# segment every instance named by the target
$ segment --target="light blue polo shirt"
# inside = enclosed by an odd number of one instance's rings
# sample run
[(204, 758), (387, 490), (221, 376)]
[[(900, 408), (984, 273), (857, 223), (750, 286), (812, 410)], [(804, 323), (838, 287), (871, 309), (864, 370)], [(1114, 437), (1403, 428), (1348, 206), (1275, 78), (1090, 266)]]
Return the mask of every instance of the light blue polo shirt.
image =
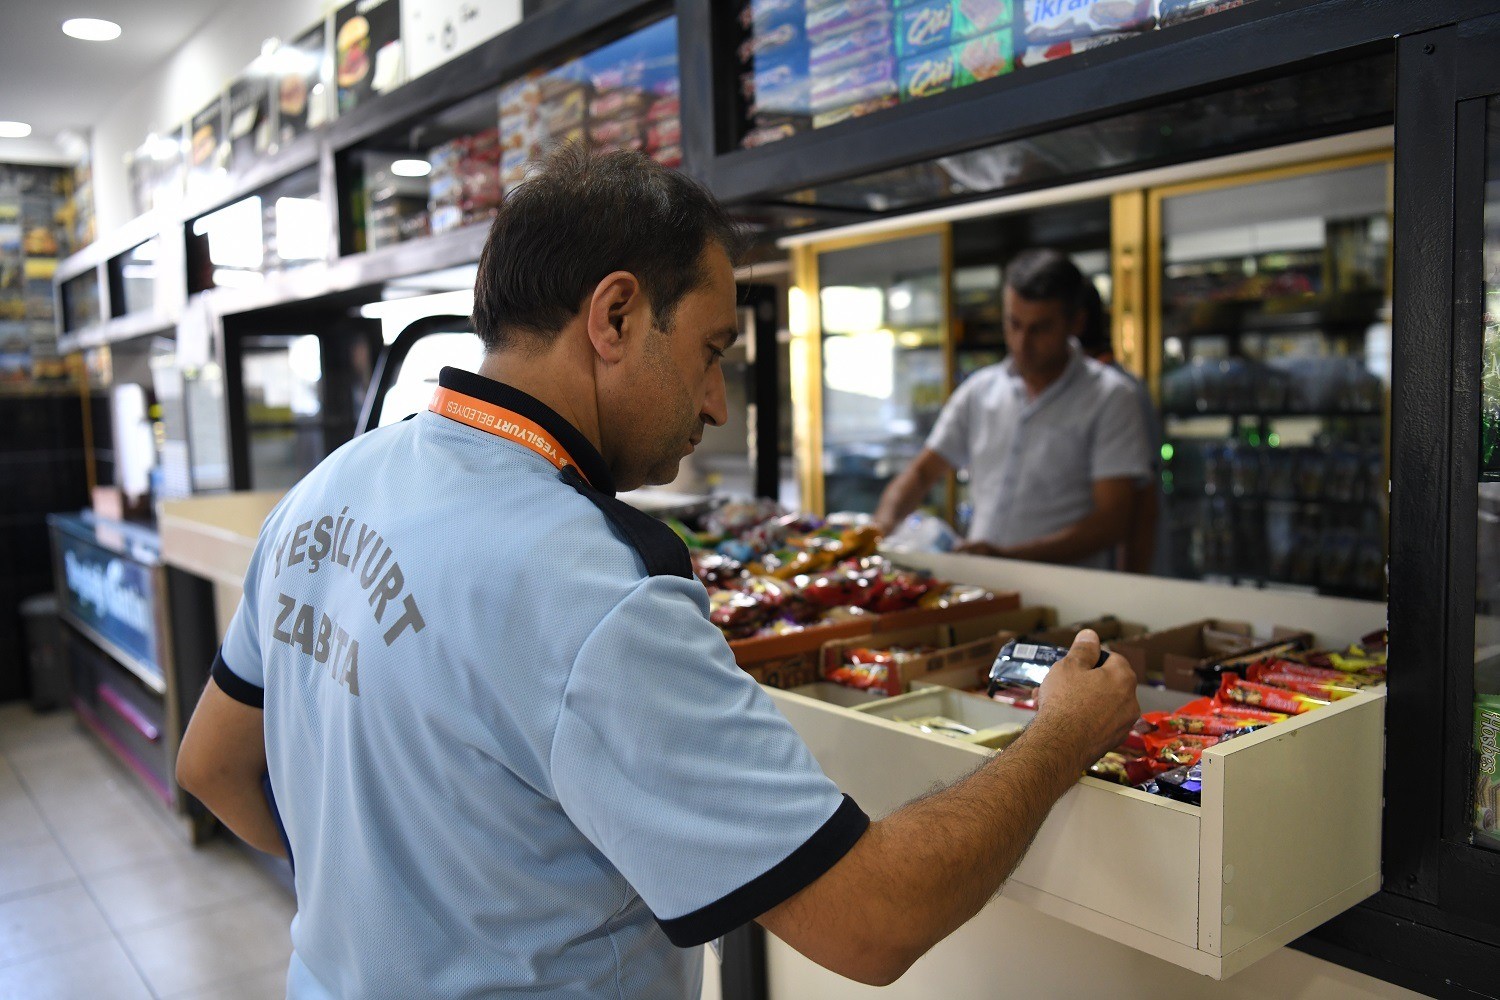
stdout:
[[(1149, 436), (1138, 395), (1127, 375), (1086, 357), (1074, 344), (1064, 373), (1035, 399), (1028, 399), (1024, 384), (1008, 360), (970, 374), (947, 402), (925, 445), (955, 467), (969, 470), (973, 516), (968, 538), (1001, 546), (1018, 545), (1050, 535), (1082, 520), (1093, 511), (1093, 482), (1118, 477), (1146, 480), (1151, 474)], [(1080, 566), (1109, 567), (1113, 552), (1103, 550), (1079, 562)]]
[(696, 999), (701, 989), (701, 945), (754, 918), (816, 879), (851, 848), (869, 821), (830, 781), (763, 691), (739, 667), (708, 613), (707, 594), (691, 576), (649, 575), (643, 553), (670, 531), (614, 500), (607, 466), (582, 435), (531, 396), (476, 375), (445, 368), (441, 385), (519, 412), (553, 434), (597, 491), (575, 488), (545, 459), (525, 447), (427, 412), (344, 445), (295, 486), (264, 526), (213, 676), (231, 697), (263, 706), (270, 779), (295, 861), (297, 904), (287, 993), (293, 998), (542, 996)]

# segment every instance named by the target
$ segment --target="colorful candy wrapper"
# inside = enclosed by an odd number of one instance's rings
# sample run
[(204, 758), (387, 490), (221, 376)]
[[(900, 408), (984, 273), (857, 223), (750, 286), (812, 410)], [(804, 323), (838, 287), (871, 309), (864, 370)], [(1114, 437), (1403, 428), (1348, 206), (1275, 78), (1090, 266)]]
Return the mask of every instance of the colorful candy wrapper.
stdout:
[(1237, 703), (1293, 715), (1297, 715), (1328, 704), (1328, 700), (1301, 693), (1247, 681), (1234, 674), (1224, 674), (1217, 697), (1220, 701)]

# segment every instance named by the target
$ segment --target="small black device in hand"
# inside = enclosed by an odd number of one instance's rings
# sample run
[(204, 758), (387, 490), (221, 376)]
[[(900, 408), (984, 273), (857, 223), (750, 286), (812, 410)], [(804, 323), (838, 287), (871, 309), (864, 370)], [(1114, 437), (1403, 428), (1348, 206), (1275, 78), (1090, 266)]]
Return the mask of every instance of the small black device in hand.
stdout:
[[(1003, 688), (1012, 687), (1036, 688), (1043, 683), (1052, 665), (1066, 657), (1070, 650), (1061, 647), (1015, 640), (1005, 643), (990, 669), (988, 690), (990, 695)], [(1101, 650), (1095, 668), (1102, 666), (1108, 658), (1108, 651)]]

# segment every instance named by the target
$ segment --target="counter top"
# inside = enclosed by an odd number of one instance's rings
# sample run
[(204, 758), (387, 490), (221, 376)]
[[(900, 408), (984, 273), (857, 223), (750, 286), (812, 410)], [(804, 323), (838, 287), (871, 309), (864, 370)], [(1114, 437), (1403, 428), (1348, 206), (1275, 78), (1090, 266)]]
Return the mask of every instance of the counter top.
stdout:
[(194, 497), (164, 503), (159, 514), (162, 562), (228, 586), (239, 587), (243, 582), (262, 524), (284, 494), (278, 491), (247, 491)]

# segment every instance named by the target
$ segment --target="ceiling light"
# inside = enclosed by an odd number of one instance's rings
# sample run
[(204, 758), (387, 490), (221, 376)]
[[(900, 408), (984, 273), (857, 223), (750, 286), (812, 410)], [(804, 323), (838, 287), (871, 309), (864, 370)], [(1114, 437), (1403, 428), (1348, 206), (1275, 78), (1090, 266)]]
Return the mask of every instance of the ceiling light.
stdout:
[(424, 177), (431, 173), (432, 167), (428, 161), (419, 159), (401, 159), (393, 162), (390, 167), (390, 171), (397, 176), (406, 177)]
[(0, 138), (24, 138), (31, 134), (32, 128), (29, 124), (16, 121), (0, 121)]
[(91, 18), (73, 18), (62, 22), (62, 31), (70, 37), (88, 41), (109, 41), (119, 37), (122, 30), (119, 24), (107, 20)]

